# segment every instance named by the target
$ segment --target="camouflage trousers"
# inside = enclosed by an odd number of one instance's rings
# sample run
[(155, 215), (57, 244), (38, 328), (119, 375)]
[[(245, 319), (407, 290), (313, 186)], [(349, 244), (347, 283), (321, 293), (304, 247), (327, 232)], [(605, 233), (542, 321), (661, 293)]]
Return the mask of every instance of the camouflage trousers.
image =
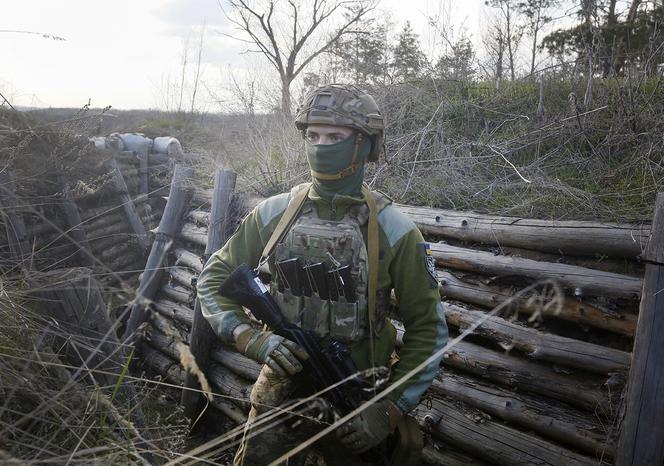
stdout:
[[(260, 466), (269, 464), (316, 434), (335, 420), (334, 411), (326, 401), (319, 398), (313, 399), (291, 410), (287, 407), (294, 402), (293, 395), (297, 396), (297, 389), (290, 379), (277, 376), (267, 365), (263, 367), (250, 395), (251, 409), (245, 427), (242, 442), (233, 461), (234, 466)], [(308, 449), (283, 463), (291, 465), (315, 464), (336, 465), (369, 465), (361, 459), (342, 447), (333, 432), (314, 444), (313, 448)], [(280, 413), (272, 418), (274, 413)], [(269, 416), (271, 420), (265, 421)]]

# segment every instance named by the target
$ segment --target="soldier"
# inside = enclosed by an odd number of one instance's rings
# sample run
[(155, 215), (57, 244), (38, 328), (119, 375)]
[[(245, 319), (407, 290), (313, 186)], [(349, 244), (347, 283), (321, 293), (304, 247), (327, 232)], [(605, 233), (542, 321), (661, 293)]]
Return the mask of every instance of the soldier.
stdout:
[[(264, 407), (277, 405), (297, 392), (289, 377), (302, 369), (301, 361), (307, 358), (306, 352), (296, 344), (270, 332), (254, 329), (241, 307), (218, 294), (218, 287), (239, 264), (246, 263), (256, 267), (263, 257), (271, 273), (271, 291), (289, 320), (323, 338), (333, 337), (349, 345), (352, 357), (359, 370), (391, 365), (389, 384), (399, 379), (446, 344), (448, 335), (429, 249), (417, 227), (393, 206), (385, 195), (371, 191), (363, 184), (365, 163), (376, 162), (383, 148), (384, 120), (373, 98), (354, 86), (328, 85), (310, 92), (297, 112), (295, 123), (303, 135), (312, 181), (262, 202), (248, 215), (228, 242), (208, 260), (198, 280), (198, 292), (203, 314), (221, 340), (264, 366), (251, 394), (252, 418)], [(383, 442), (394, 429), (401, 417), (415, 407), (436, 373), (440, 360), (436, 359), (408, 381), (337, 429), (335, 440), (358, 455)], [(236, 464), (267, 464), (303, 440), (295, 434), (280, 438), (276, 429), (270, 430), (244, 443), (236, 457)], [(405, 326), (404, 343), (394, 364), (396, 330), (387, 317), (392, 289), (398, 301), (398, 318)], [(301, 283), (285, 267), (294, 259), (308, 267)], [(346, 280), (333, 278), (326, 287), (312, 277), (313, 266), (322, 267), (328, 277), (345, 276)]]

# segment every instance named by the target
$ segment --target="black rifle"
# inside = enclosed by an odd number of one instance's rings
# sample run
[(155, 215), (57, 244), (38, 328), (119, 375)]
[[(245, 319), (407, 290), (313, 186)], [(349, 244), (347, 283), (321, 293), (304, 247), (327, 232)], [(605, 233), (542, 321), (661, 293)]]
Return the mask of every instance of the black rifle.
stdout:
[[(309, 358), (302, 362), (304, 369), (295, 376), (300, 387), (311, 387), (312, 392), (319, 392), (353, 375), (359, 375), (356, 365), (350, 356), (350, 351), (345, 344), (331, 338), (325, 349), (320, 345), (316, 336), (303, 330), (286, 319), (278, 305), (258, 276), (258, 273), (245, 264), (240, 264), (222, 284), (219, 289), (220, 294), (251, 310), (254, 316), (273, 329), (274, 333), (298, 344), (307, 352)], [(376, 465), (418, 465), (423, 446), (421, 433), (416, 421), (411, 416), (404, 416), (398, 426), (396, 431), (387, 443), (390, 447), (386, 450), (378, 446), (362, 454), (363, 460)], [(363, 391), (372, 386), (358, 378), (352, 379), (325, 392), (324, 396), (344, 415), (359, 407), (364, 400)], [(339, 271), (347, 277), (346, 288), (351, 283), (349, 271)]]
[[(304, 369), (295, 376), (300, 387), (311, 387), (313, 392), (321, 391), (353, 375), (358, 375), (358, 370), (350, 355), (350, 351), (346, 345), (339, 341), (333, 339), (323, 348), (314, 334), (305, 331), (285, 318), (279, 306), (255, 272), (245, 263), (234, 270), (219, 288), (220, 294), (251, 310), (254, 316), (272, 329), (274, 333), (298, 344), (307, 352), (309, 358), (302, 362)], [(335, 407), (344, 413), (350, 412), (363, 402), (363, 389), (369, 388), (368, 384), (357, 378), (355, 378), (327, 391), (324, 395)]]

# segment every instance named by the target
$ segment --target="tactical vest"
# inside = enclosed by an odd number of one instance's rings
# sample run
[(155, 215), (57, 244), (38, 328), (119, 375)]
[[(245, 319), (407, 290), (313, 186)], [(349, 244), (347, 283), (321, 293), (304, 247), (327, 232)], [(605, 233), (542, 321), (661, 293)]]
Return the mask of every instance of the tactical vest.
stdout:
[[(315, 204), (311, 200), (306, 200), (297, 218), (275, 248), (268, 262), (272, 277), (271, 292), (289, 321), (323, 338), (330, 336), (347, 343), (359, 341), (368, 335), (367, 293), (368, 285), (368, 254), (361, 228), (367, 223), (369, 210), (366, 204), (351, 206), (341, 220), (324, 220), (319, 217)], [(376, 331), (380, 331), (384, 324), (389, 302), (389, 290), (379, 291), (376, 303)], [(391, 202), (387, 197), (379, 193), (374, 193), (379, 211)]]

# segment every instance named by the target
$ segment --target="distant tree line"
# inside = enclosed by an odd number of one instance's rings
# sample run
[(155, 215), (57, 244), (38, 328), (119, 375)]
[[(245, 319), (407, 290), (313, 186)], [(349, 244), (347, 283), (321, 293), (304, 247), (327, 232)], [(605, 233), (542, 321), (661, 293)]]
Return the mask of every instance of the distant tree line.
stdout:
[(281, 78), (281, 111), (290, 114), (292, 84), (299, 78), (305, 89), (326, 82), (350, 81), (366, 85), (377, 85), (414, 81), (428, 78), (465, 81), (486, 80), (500, 86), (501, 82), (527, 78), (535, 80), (542, 71), (554, 76), (615, 77), (637, 72), (647, 77), (659, 71), (664, 58), (664, 37), (660, 32), (664, 15), (664, 0), (486, 0), (487, 20), (482, 28), (478, 51), (466, 30), (454, 30), (438, 18), (430, 18), (429, 23), (438, 35), (437, 51), (428, 55), (423, 50), (419, 37), (408, 21), (395, 35), (394, 26), (387, 20), (379, 20), (376, 14), (377, 0), (359, 0), (351, 2), (340, 0), (231, 0), (225, 13), (243, 34), (249, 50), (263, 54)]

